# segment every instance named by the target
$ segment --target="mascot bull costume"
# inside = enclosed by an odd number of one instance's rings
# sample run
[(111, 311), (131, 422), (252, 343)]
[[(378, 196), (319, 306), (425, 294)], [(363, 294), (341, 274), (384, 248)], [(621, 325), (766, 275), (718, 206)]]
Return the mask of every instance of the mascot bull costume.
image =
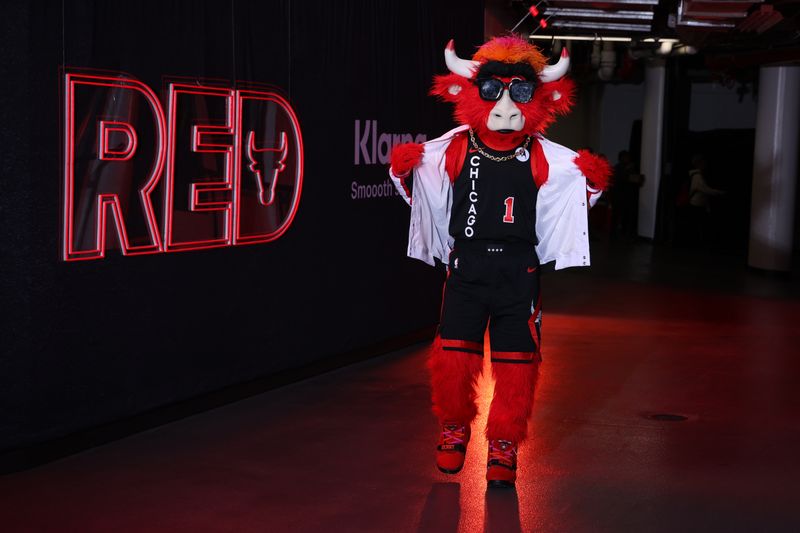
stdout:
[(539, 49), (515, 35), (494, 38), (481, 46), (470, 61), (457, 57), (452, 39), (444, 51), (449, 74), (435, 77), (431, 93), (455, 106), (454, 117), (462, 125), (425, 144), (399, 144), (392, 150), (390, 177), (411, 208), (408, 255), (434, 265), (434, 258), (448, 265), (439, 329), (427, 363), (431, 377), (433, 410), (442, 425), (435, 458), (439, 470), (449, 474), (462, 470), (471, 424), (477, 413), (475, 384), (483, 366), (485, 332), (488, 324), (492, 367), (495, 387), (485, 432), (489, 443), (487, 477), (490, 486), (513, 486), (516, 476), (518, 446), (526, 439), (538, 373), (541, 335), (540, 264), (555, 261), (555, 269), (589, 264), (587, 211), (606, 187), (611, 170), (606, 160), (587, 151), (576, 152), (547, 140), (542, 133), (555, 117), (571, 110), (575, 84), (565, 76), (570, 63), (566, 48), (557, 63), (549, 66)]

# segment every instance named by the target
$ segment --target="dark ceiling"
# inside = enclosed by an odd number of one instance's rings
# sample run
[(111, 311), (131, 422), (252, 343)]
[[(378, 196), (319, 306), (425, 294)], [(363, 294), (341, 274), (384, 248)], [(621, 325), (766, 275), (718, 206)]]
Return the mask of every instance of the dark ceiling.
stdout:
[[(633, 46), (648, 40), (657, 48), (659, 39), (674, 40), (675, 48), (672, 53), (702, 51), (708, 61), (736, 67), (756, 66), (761, 64), (800, 62), (800, 0), (603, 0), (552, 0), (532, 1), (526, 0), (496, 1), (488, 0), (487, 10), (495, 25), (504, 25), (509, 30), (528, 13), (516, 31), (540, 36), (569, 36), (601, 39), (606, 38), (631, 39)], [(535, 17), (528, 14), (532, 6)]]

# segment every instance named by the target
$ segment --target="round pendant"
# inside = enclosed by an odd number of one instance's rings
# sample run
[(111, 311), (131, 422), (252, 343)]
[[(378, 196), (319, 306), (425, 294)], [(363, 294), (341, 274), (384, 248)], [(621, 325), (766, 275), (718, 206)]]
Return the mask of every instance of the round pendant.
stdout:
[(530, 154), (527, 149), (521, 147), (517, 149), (516, 154), (516, 159), (522, 162), (525, 162), (529, 160)]

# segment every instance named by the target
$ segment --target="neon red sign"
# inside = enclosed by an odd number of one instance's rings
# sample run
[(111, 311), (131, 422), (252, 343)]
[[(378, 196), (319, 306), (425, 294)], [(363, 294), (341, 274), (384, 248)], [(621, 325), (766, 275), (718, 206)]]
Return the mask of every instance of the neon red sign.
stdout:
[(278, 238), (290, 227), (298, 208), (303, 178), (303, 145), (299, 122), (288, 101), (274, 92), (256, 89), (237, 89), (201, 84), (169, 83), (164, 107), (150, 87), (127, 75), (102, 75), (67, 72), (65, 76), (63, 260), (70, 261), (104, 258), (108, 249), (119, 248), (126, 255), (180, 251), (269, 242)]

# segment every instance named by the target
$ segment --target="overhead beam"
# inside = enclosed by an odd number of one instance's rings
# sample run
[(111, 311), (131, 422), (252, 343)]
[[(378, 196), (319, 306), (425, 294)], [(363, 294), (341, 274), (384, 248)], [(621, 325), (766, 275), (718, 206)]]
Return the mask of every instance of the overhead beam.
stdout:
[(544, 16), (556, 16), (560, 18), (618, 19), (645, 20), (649, 21), (653, 20), (654, 15), (652, 11), (611, 10), (571, 8), (549, 7), (544, 10)]
[(594, 8), (610, 6), (623, 5), (626, 7), (637, 6), (656, 6), (659, 4), (659, 0), (607, 0), (603, 1), (593, 0), (552, 0), (551, 4), (554, 6), (560, 6), (568, 4), (577, 4), (590, 6)]
[(643, 32), (650, 32), (652, 28), (650, 24), (621, 23), (605, 22), (558, 20), (550, 22), (550, 26), (558, 28), (567, 28), (584, 29), (599, 30), (620, 31)]

